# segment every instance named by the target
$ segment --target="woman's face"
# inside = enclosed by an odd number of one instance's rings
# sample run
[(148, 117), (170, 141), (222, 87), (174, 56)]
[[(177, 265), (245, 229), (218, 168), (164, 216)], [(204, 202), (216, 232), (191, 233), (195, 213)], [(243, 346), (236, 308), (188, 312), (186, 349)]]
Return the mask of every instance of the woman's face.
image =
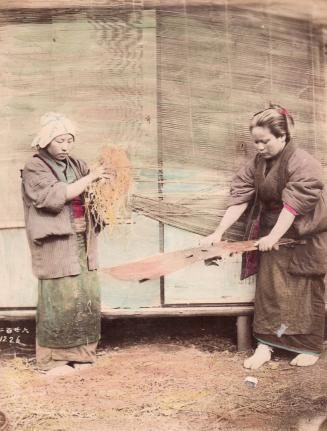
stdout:
[(70, 134), (63, 134), (54, 138), (46, 148), (47, 151), (54, 159), (59, 160), (63, 160), (69, 155), (74, 143), (74, 137)]
[(276, 137), (270, 132), (269, 128), (265, 127), (261, 127), (257, 126), (252, 129), (252, 135), (254, 142), (254, 146), (257, 152), (267, 159), (271, 158), (279, 154), (284, 148), (286, 144), (286, 136), (284, 135), (280, 137)]

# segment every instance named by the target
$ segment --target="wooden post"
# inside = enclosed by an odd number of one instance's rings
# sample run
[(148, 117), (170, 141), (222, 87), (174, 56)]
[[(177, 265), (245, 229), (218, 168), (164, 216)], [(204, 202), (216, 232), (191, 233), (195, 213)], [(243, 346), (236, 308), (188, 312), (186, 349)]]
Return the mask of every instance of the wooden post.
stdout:
[(238, 351), (245, 351), (250, 349), (251, 347), (251, 316), (247, 315), (242, 315), (237, 317), (237, 345)]

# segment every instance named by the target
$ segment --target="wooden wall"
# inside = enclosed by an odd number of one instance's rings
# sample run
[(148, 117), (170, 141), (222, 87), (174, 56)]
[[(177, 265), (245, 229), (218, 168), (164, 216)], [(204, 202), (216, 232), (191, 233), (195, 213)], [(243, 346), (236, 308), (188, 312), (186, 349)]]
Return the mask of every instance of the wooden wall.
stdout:
[[(194, 244), (198, 234), (206, 234), (214, 229), (225, 208), (231, 176), (252, 152), (248, 126), (250, 115), (264, 107), (271, 101), (285, 105), (295, 117), (297, 142), (316, 156), (326, 165), (324, 67), (323, 37), (314, 15), (314, 5), (301, 9), (292, 2), (271, 2), (201, 1), (101, 1), (84, 2), (24, 1), (12, 0), (9, 8), (0, 1), (0, 62), (2, 77), (0, 88), (3, 102), (0, 107), (0, 197), (4, 205), (0, 211), (0, 228), (12, 228), (0, 231), (0, 246), (3, 267), (0, 284), (10, 288), (3, 291), (0, 307), (34, 305), (36, 280), (30, 274), (26, 244), (20, 247), (24, 237), (16, 228), (23, 225), (19, 186), (19, 169), (32, 153), (29, 146), (38, 127), (39, 117), (48, 110), (63, 112), (80, 126), (75, 153), (90, 162), (96, 158), (102, 146), (109, 143), (125, 148), (130, 156), (133, 168), (133, 189), (130, 203), (134, 211), (133, 224), (121, 226), (114, 234), (105, 233), (101, 241), (101, 265), (106, 266), (167, 250)], [(252, 301), (254, 280), (241, 284), (238, 280), (239, 261), (231, 262), (222, 269), (204, 267), (167, 277), (164, 294), (159, 282), (141, 285), (121, 284), (113, 280), (103, 280), (105, 304), (110, 307), (149, 307), (167, 303), (236, 303)], [(14, 255), (19, 248), (21, 270), (13, 277), (10, 273), (18, 262)], [(230, 236), (236, 239), (240, 232), (238, 228)]]

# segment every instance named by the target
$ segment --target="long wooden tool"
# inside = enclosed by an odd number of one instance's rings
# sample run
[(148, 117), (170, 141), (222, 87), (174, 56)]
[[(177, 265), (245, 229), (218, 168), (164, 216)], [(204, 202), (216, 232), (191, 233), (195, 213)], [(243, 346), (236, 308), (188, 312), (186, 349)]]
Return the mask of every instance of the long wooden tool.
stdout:
[[(229, 242), (223, 241), (207, 247), (204, 246), (171, 252), (163, 253), (140, 260), (131, 262), (110, 268), (102, 268), (101, 271), (118, 279), (129, 281), (139, 281), (141, 282), (157, 278), (179, 270), (198, 261), (206, 261), (216, 259), (218, 260), (232, 255), (238, 253), (257, 250), (256, 241)], [(280, 246), (285, 245), (292, 245), (299, 244), (299, 242), (291, 239), (283, 239), (276, 243)]]

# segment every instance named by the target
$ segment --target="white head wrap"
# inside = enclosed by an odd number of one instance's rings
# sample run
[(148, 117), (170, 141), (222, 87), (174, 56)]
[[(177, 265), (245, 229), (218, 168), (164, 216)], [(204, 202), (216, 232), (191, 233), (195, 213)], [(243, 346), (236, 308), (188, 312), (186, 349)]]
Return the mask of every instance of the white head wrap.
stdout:
[(50, 112), (43, 115), (40, 120), (41, 129), (37, 135), (34, 139), (31, 146), (34, 148), (44, 148), (56, 137), (60, 135), (69, 133), (75, 136), (76, 131), (74, 126), (71, 121), (61, 114), (53, 112)]

